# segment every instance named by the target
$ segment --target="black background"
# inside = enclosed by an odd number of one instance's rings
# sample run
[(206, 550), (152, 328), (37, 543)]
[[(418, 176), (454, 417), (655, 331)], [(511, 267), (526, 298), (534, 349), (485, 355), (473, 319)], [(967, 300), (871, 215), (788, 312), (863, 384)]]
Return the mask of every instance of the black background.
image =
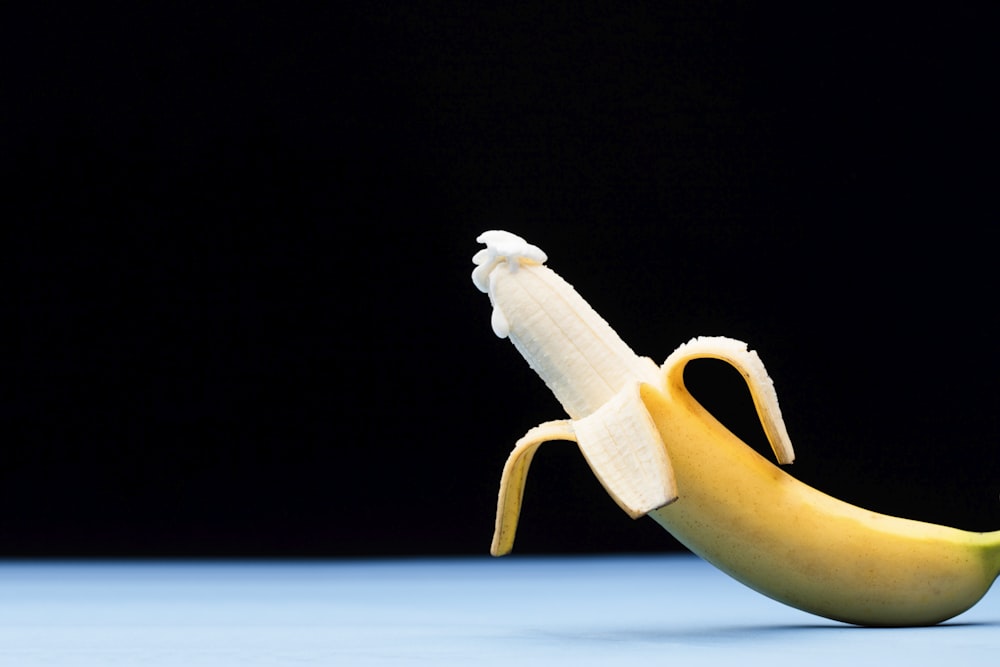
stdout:
[[(0, 556), (372, 556), (486, 553), (501, 466), (514, 440), (538, 422), (563, 416), (557, 404), (511, 346), (490, 332), (488, 301), (468, 279), (480, 231), (506, 228), (547, 250), (550, 266), (574, 284), (637, 351), (658, 360), (695, 335), (727, 335), (748, 341), (769, 367), (798, 454), (792, 474), (837, 496), (877, 510), (979, 530), (1000, 528), (995, 253), (997, 129), (995, 15), (965, 4), (877, 13), (831, 6), (776, 10), (745, 3), (613, 3), (566, 8), (548, 4), (395, 3), (303, 10), (283, 5), (176, 3), (157, 10), (147, 3), (39, 5), (3, 20), (3, 144), (5, 282), (0, 457)], [(518, 553), (659, 551), (678, 547), (650, 520), (630, 521), (607, 498), (571, 444), (543, 447), (533, 466), (517, 547)], [(689, 381), (706, 403), (756, 448), (763, 442), (745, 390), (727, 369), (705, 362), (692, 366)]]

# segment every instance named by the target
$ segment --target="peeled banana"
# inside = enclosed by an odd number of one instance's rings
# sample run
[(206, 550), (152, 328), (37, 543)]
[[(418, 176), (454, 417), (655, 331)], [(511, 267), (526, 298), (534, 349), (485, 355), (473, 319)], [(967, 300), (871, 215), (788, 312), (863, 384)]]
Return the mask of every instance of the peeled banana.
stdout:
[(710, 414), (686, 389), (682, 371), (693, 358), (720, 358), (735, 367), (745, 379), (777, 461), (782, 465), (794, 461), (794, 452), (782, 418), (774, 388), (759, 357), (742, 342), (722, 337), (699, 337), (677, 348), (661, 366), (636, 354), (569, 284), (544, 265), (546, 253), (512, 233), (493, 229), (476, 238), (484, 247), (474, 257), (473, 283), (491, 299), (493, 332), (509, 339), (555, 395), (570, 418), (546, 422), (528, 431), (515, 445), (503, 469), (491, 553), (502, 556), (512, 549), (528, 468), (536, 449), (547, 440), (576, 441), (594, 474), (617, 504), (632, 518), (649, 515), (690, 550), (749, 587), (776, 600), (823, 617), (864, 626), (912, 626), (938, 624), (967, 610), (985, 594), (1000, 572), (1000, 531), (979, 533), (875, 513), (835, 499), (795, 479), (749, 447)]

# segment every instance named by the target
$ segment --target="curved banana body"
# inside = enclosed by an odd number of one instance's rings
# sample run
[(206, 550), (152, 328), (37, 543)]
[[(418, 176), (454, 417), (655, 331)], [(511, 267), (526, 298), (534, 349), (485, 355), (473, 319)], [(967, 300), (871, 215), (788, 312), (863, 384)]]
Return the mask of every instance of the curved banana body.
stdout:
[(779, 464), (795, 459), (771, 382), (758, 357), (741, 342), (726, 338), (698, 338), (677, 348), (658, 369), (650, 359), (637, 356), (567, 283), (544, 265), (545, 253), (516, 236), (495, 230), (478, 237), (487, 247), (475, 256), (474, 282), (494, 303), (493, 327), (498, 336), (508, 337), (554, 393), (571, 418), (538, 425), (517, 442), (505, 466), (501, 482), (492, 552), (497, 556), (511, 551), (528, 468), (536, 448), (549, 440), (574, 440), (610, 496), (632, 517), (649, 515), (693, 552), (756, 591), (807, 612), (853, 624), (884, 626), (928, 625), (944, 621), (970, 608), (984, 595), (1000, 572), (1000, 531), (978, 533), (875, 513), (830, 497), (793, 478), (741, 441), (692, 397), (683, 383), (683, 369), (692, 358), (724, 359), (743, 374)]

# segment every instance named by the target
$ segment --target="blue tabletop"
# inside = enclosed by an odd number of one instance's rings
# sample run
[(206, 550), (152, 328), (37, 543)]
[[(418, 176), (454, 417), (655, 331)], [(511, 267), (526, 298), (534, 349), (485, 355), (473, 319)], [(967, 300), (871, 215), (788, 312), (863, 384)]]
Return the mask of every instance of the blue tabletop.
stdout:
[(994, 664), (1000, 655), (1000, 591), (991, 591), (978, 606), (947, 624), (930, 628), (870, 629), (852, 627), (805, 614), (761, 597), (692, 556), (671, 555), (651, 557), (596, 557), (293, 562), (9, 562), (0, 564), (0, 665), (138, 665), (219, 666), (232, 665), (514, 665), (775, 665)]

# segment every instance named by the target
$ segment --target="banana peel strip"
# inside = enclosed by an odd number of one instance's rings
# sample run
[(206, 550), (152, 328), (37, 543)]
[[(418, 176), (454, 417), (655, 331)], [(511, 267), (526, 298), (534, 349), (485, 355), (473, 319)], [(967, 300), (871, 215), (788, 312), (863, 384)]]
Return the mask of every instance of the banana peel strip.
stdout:
[(548, 441), (559, 440), (576, 441), (576, 437), (570, 420), (556, 420), (543, 423), (531, 429), (517, 441), (504, 466), (501, 478), (494, 532), (491, 548), (491, 555), (498, 556), (509, 554), (512, 550), (521, 508), (526, 479), (531, 461), (539, 446)]
[(742, 376), (746, 382), (763, 429), (779, 464), (786, 465), (794, 462), (795, 454), (782, 417), (773, 383), (757, 353), (748, 349), (745, 342), (725, 337), (698, 337), (680, 346), (667, 358), (662, 367), (668, 385), (673, 389), (684, 389), (683, 371), (689, 361), (700, 358), (710, 358), (723, 361), (734, 367)]
[(615, 502), (632, 518), (637, 518), (677, 500), (676, 482), (666, 449), (656, 426), (641, 400), (638, 383), (631, 383), (595, 412), (579, 421), (559, 420), (543, 423), (528, 431), (515, 445), (505, 464), (501, 478), (491, 555), (498, 556), (508, 554), (512, 550), (521, 508), (528, 470), (532, 459), (539, 446), (545, 442), (559, 440), (576, 442), (595, 475)]
[(668, 454), (658, 429), (640, 397), (639, 383), (630, 383), (603, 406), (592, 414), (573, 423), (579, 447), (591, 468), (611, 497), (631, 518), (638, 518), (677, 499), (677, 488)]

